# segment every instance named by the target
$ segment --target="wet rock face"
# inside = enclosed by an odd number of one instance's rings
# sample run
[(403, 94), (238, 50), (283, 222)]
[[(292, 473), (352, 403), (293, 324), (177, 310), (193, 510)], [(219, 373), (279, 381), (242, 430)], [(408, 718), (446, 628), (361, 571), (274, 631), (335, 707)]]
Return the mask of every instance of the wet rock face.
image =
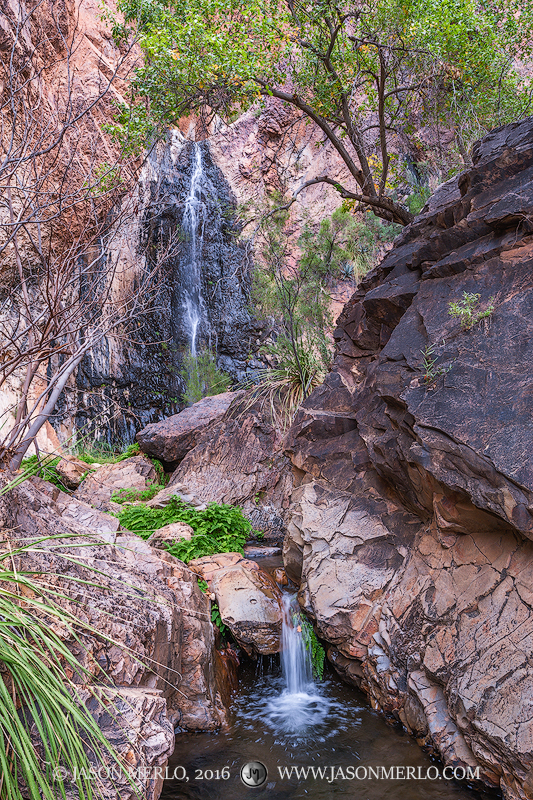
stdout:
[[(402, 722), (419, 740), (431, 744), (446, 762), (479, 765), (484, 781), (503, 788), (506, 798), (529, 798), (528, 780), (533, 764), (533, 730), (528, 699), (532, 694), (533, 596), (529, 590), (533, 532), (533, 428), (530, 411), (531, 322), (533, 309), (533, 182), (533, 120), (495, 130), (474, 148), (474, 168), (440, 188), (414, 223), (404, 231), (380, 266), (365, 278), (338, 320), (335, 369), (303, 405), (288, 436), (288, 450), (301, 485), (293, 491), (284, 550), (288, 577), (301, 577), (301, 595), (307, 611), (316, 618), (319, 633), (331, 643), (329, 657), (341, 674), (364, 689), (381, 709)], [(475, 311), (495, 310), (467, 329), (449, 314), (449, 303), (462, 301), (464, 292), (479, 295)], [(427, 370), (422, 362), (429, 347), (433, 365)]]
[[(181, 371), (184, 356), (190, 349), (184, 304), (184, 283), (190, 267), (188, 246), (182, 230), (185, 203), (195, 165), (194, 144), (174, 130), (168, 141), (158, 144), (149, 155), (133, 197), (124, 201), (128, 223), (103, 260), (103, 274), (114, 265), (117, 277), (111, 291), (118, 301), (124, 292), (136, 296), (151, 275), (156, 289), (149, 306), (125, 337), (108, 337), (83, 359), (76, 378), (76, 402), (65, 400), (57, 415), (56, 424), (70, 417), (69, 401), (76, 410), (76, 424), (87, 435), (92, 432), (98, 439), (126, 443), (131, 442), (139, 428), (180, 410), (184, 383)], [(236, 202), (222, 173), (212, 159), (208, 143), (199, 143), (209, 187), (202, 195), (205, 216), (198, 221), (200, 250), (196, 258), (201, 267), (200, 288), (206, 320), (197, 344), (198, 351), (208, 346), (216, 352), (219, 365), (236, 381), (250, 378), (250, 354), (256, 352), (262, 330), (249, 314), (250, 270), (245, 245), (236, 241), (239, 231), (234, 221)]]

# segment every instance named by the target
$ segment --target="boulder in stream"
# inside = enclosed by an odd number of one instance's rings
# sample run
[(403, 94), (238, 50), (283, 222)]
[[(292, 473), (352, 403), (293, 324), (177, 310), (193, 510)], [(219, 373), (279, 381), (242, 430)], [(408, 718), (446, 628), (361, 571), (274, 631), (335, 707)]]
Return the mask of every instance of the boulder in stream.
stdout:
[(283, 613), (281, 601), (282, 596), (278, 587), (271, 577), (254, 562), (243, 558), (238, 552), (200, 558), (190, 562), (189, 567), (208, 582), (209, 589), (214, 593), (222, 621), (230, 630), (236, 640), (250, 656), (255, 657), (260, 654), (271, 654), (279, 652)]

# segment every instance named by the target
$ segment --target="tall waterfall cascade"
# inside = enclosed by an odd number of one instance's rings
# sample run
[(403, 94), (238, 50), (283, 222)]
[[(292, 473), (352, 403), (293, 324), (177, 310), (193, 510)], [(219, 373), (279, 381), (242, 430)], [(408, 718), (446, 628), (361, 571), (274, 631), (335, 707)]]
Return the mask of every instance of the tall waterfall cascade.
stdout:
[(209, 336), (209, 326), (204, 299), (202, 293), (202, 275), (201, 266), (204, 235), (207, 219), (207, 198), (214, 195), (213, 187), (204, 167), (201, 144), (195, 142), (193, 152), (193, 167), (188, 192), (185, 198), (182, 227), (185, 241), (185, 256), (182, 262), (182, 295), (183, 323), (189, 340), (191, 356), (196, 357), (199, 335)]

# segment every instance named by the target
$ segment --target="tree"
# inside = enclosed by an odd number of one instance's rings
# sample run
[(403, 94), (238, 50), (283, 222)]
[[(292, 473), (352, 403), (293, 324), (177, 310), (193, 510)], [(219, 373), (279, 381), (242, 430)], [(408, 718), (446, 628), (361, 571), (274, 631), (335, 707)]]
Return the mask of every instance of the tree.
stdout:
[(145, 269), (139, 269), (134, 292), (123, 291), (119, 242), (134, 211), (132, 200), (125, 199), (139, 165), (125, 159), (108, 143), (98, 119), (110, 114), (109, 93), (121, 76), (124, 80), (132, 43), (112, 70), (108, 63), (97, 89), (85, 97), (74, 61), (82, 36), (74, 19), (66, 17), (61, 4), (51, 0), (5, 16), (0, 62), (0, 388), (6, 394), (15, 387), (17, 396), (13, 407), (4, 409), (0, 417), (0, 461), (16, 470), (42, 427), (50, 417), (62, 392), (86, 353), (106, 337), (127, 335), (133, 321), (145, 310), (158, 284), (158, 265), (148, 262)]
[(237, 109), (245, 109), (262, 97), (272, 96), (293, 107), (329, 141), (344, 162), (349, 178), (342, 183), (327, 173), (301, 185), (296, 194), (316, 182), (333, 185), (343, 198), (368, 207), (380, 218), (405, 225), (414, 217), (395, 195), (395, 162), (390, 143), (414, 137), (416, 124), (431, 121), (452, 130), (465, 160), (470, 139), (486, 129), (519, 117), (530, 109), (530, 94), (513, 69), (514, 58), (531, 56), (533, 9), (514, 0), (365, 0), (355, 4), (324, 0), (311, 3), (286, 0), (118, 0), (127, 22), (114, 26), (118, 40), (138, 34), (145, 58), (134, 79), (132, 105), (122, 105), (114, 132), (126, 142), (152, 135), (192, 111), (228, 117)]

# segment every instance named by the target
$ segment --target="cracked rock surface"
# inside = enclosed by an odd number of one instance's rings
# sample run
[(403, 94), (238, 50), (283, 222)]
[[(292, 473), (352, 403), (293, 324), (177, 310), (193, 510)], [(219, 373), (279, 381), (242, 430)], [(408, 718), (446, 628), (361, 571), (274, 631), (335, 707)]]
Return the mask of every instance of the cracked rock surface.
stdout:
[[(410, 227), (406, 228), (380, 266), (366, 276), (340, 316), (335, 334), (337, 348), (333, 370), (302, 406), (287, 437), (287, 447), (297, 478), (291, 499), (283, 554), (288, 575), (301, 581), (300, 600), (329, 644), (329, 658), (343, 677), (366, 690), (374, 706), (400, 722), (448, 764), (478, 766), (484, 783), (501, 788), (507, 800), (533, 798), (533, 419), (531, 410), (533, 343), (533, 123), (531, 119), (495, 130), (475, 146), (473, 167), (439, 189)], [(449, 313), (449, 303), (460, 302), (465, 292), (477, 295), (475, 313), (495, 309), (468, 329)], [(424, 352), (434, 361), (430, 370), (423, 366)]]

